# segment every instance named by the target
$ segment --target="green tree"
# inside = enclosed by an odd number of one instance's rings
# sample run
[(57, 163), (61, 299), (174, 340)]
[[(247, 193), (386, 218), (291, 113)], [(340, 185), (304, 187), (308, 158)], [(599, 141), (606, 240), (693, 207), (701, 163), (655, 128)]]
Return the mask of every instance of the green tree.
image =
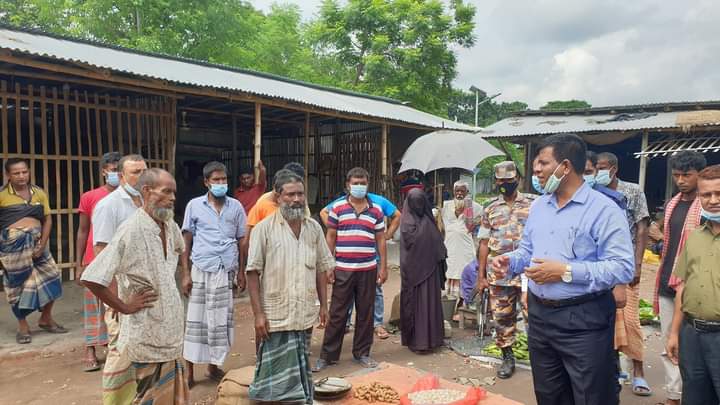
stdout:
[(591, 108), (591, 104), (583, 100), (577, 100), (574, 99), (570, 100), (561, 100), (551, 101), (547, 102), (544, 106), (540, 107), (540, 110), (550, 110), (548, 111), (557, 110), (567, 110), (580, 109)]
[[(528, 105), (520, 101), (496, 103), (493, 99), (479, 105), (478, 114), (478, 126), (486, 127), (513, 114), (527, 109)], [(454, 88), (448, 108), (448, 114), (450, 118), (469, 125), (474, 125), (475, 113), (475, 93)], [(489, 157), (479, 164), (479, 177), (491, 177), (493, 168), (496, 163), (509, 159), (514, 161), (522, 174), (524, 165), (524, 152), (514, 144), (495, 140), (488, 141), (506, 154), (505, 156)], [(481, 90), (479, 96), (480, 102), (487, 97), (487, 93)]]
[(70, 0), (0, 0), (0, 21), (1, 23), (35, 29), (39, 29), (59, 34), (68, 33), (68, 29), (71, 23), (69, 17), (74, 1)]
[(318, 20), (310, 27), (309, 35), (316, 55), (319, 59), (332, 61), (327, 65), (335, 71), (323, 73), (334, 78), (336, 85), (364, 92), (386, 96), (409, 102), (413, 107), (439, 114), (445, 114), (452, 90), (451, 84), (457, 73), (456, 69), (457, 61), (453, 46), (471, 47), (474, 43), (473, 35), (475, 8), (461, 0), (451, 0), (447, 11), (441, 0), (350, 0), (342, 7), (337, 0), (325, 0), (321, 7)]
[(245, 1), (229, 0), (199, 1), (195, 0), (76, 0), (72, 9), (73, 30), (76, 35), (97, 39), (113, 44), (144, 50), (246, 67), (252, 59), (253, 54), (246, 46), (258, 33), (257, 27), (262, 21), (263, 15)]

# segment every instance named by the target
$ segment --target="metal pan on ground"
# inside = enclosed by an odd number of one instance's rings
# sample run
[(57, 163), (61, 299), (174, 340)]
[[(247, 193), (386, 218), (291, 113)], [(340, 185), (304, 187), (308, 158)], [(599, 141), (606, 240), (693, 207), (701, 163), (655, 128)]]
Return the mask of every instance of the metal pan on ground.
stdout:
[(314, 383), (314, 397), (319, 400), (322, 399), (329, 400), (342, 398), (352, 389), (352, 385), (345, 379), (334, 377), (325, 377)]

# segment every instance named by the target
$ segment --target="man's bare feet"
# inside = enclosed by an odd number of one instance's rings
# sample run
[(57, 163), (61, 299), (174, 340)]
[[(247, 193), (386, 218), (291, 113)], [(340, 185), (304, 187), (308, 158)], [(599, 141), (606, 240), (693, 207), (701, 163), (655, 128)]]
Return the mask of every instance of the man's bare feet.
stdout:
[(375, 333), (378, 338), (382, 340), (386, 339), (390, 337), (390, 335), (385, 328), (381, 325), (375, 327)]
[(195, 380), (194, 379), (194, 370), (193, 363), (186, 361), (186, 368), (187, 380), (189, 389), (192, 389), (196, 384)]
[(24, 319), (18, 321), (18, 332), (21, 334), (26, 335), (30, 335), (31, 333), (29, 323)]
[(215, 365), (208, 365), (208, 368), (206, 376), (207, 377), (212, 380), (219, 383), (221, 381), (225, 374), (225, 372)]
[(666, 405), (680, 405), (680, 400), (668, 399), (666, 401)]

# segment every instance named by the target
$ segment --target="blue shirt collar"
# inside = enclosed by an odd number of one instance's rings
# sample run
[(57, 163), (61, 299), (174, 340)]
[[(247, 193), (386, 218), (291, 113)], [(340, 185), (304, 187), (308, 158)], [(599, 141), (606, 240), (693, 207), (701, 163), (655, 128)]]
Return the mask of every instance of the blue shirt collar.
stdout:
[[(204, 196), (204, 198), (203, 203), (209, 206), (210, 205), (209, 196), (209, 192), (210, 194), (209, 190)], [(223, 206), (227, 206), (229, 203), (229, 202), (227, 195), (226, 198), (225, 197)]]
[[(590, 193), (590, 188), (585, 181), (576, 191), (573, 195), (568, 203), (574, 202), (580, 204), (586, 203), (589, 197)], [(558, 207), (557, 198), (555, 192), (549, 197), (547, 202), (557, 208)]]

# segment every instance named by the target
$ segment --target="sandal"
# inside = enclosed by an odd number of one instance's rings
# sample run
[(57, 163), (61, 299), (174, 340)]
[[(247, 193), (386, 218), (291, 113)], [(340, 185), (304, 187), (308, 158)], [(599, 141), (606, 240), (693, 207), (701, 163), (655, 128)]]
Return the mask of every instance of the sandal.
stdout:
[(85, 359), (85, 361), (83, 371), (86, 372), (92, 372), (100, 370), (101, 366), (96, 358), (94, 359)]
[(647, 382), (644, 378), (640, 377), (634, 377), (632, 381), (632, 391), (634, 395), (641, 396), (652, 396), (652, 391), (649, 386)]
[(20, 332), (16, 332), (16, 342), (19, 344), (27, 344), (31, 343), (32, 339), (31, 335), (28, 333), (29, 334), (24, 334)]
[(319, 372), (332, 365), (336, 364), (336, 362), (331, 361), (327, 361), (321, 358), (316, 361), (316, 363), (314, 367), (310, 370), (314, 373), (315, 373)]
[(375, 329), (375, 334), (379, 339), (383, 340), (387, 339), (391, 336), (390, 335), (386, 329), (382, 326), (377, 326)]
[(49, 333), (56, 334), (61, 334), (68, 333), (68, 330), (66, 329), (62, 326), (58, 324), (50, 325), (42, 325), (38, 324), (38, 327), (43, 330)]
[(378, 367), (378, 363), (370, 357), (368, 356), (362, 356), (359, 358), (354, 358), (353, 360), (354, 362), (359, 364), (366, 368), (376, 368)]

